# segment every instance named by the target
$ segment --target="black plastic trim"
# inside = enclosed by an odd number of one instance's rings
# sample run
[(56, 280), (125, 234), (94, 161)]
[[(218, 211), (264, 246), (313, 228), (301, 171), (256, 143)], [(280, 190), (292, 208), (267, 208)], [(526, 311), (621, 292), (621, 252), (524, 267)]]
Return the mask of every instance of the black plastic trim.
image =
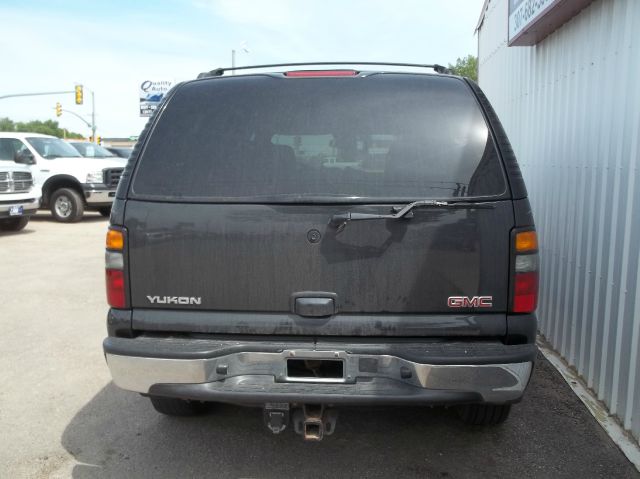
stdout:
[(537, 318), (535, 313), (529, 314), (516, 314), (507, 316), (507, 329), (506, 344), (532, 344), (536, 342), (537, 328)]
[(522, 198), (524, 199), (513, 200), (515, 228), (523, 227), (534, 226), (533, 212), (528, 198)]
[(132, 338), (134, 335), (131, 325), (131, 320), (132, 314), (131, 310), (112, 309), (108, 310), (107, 319), (107, 332), (110, 337), (115, 337)]
[(463, 78), (471, 88), (487, 118), (489, 126), (493, 131), (497, 147), (502, 157), (506, 171), (511, 193), (514, 200), (525, 198), (528, 196), (524, 181), (515, 154), (504, 129), (495, 111), (487, 98), (476, 82), (467, 78)]

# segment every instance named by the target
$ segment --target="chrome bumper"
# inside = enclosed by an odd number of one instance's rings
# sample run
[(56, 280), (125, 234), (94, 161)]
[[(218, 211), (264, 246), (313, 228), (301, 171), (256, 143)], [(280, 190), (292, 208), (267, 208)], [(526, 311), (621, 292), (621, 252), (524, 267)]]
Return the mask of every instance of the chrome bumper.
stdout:
[(116, 188), (110, 189), (105, 186), (100, 186), (92, 184), (86, 184), (82, 186), (86, 202), (88, 205), (97, 204), (106, 204), (111, 203), (114, 201), (116, 193)]
[[(252, 391), (263, 397), (272, 393), (280, 399), (292, 393), (302, 399), (306, 394), (335, 396), (354, 395), (375, 397), (378, 391), (392, 400), (394, 394), (405, 396), (415, 394), (417, 402), (420, 393), (432, 391), (477, 397), (488, 403), (503, 403), (516, 401), (521, 398), (528, 383), (532, 370), (532, 362), (469, 365), (423, 364), (388, 355), (375, 355), (353, 354), (337, 351), (288, 350), (279, 353), (255, 352), (241, 352), (208, 359), (171, 359), (129, 356), (106, 353), (106, 358), (114, 383), (121, 388), (142, 393), (149, 393), (161, 386), (200, 385), (205, 386), (212, 400), (240, 394), (250, 397)], [(287, 376), (287, 359), (325, 359), (344, 361), (342, 378), (293, 378)]]
[[(9, 202), (10, 201), (6, 201), (0, 204), (0, 213), (8, 213), (11, 207), (18, 206), (22, 206), (24, 211), (24, 215), (35, 214), (40, 205), (40, 198), (28, 198), (26, 199), (21, 199)], [(0, 200), (4, 200), (4, 198), (0, 197)]]

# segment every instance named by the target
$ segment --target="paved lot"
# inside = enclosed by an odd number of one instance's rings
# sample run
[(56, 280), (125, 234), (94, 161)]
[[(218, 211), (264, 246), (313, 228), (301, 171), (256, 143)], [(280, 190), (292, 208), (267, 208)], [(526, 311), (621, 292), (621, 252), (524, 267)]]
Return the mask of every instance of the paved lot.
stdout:
[(320, 443), (305, 443), (290, 430), (275, 437), (263, 426), (260, 410), (221, 406), (203, 418), (176, 419), (158, 416), (143, 397), (118, 390), (111, 382), (101, 352), (105, 312), (103, 276), (103, 242), (107, 221), (96, 215), (74, 225), (60, 225), (42, 213), (20, 234), (0, 234), (0, 402), (0, 478), (35, 477), (242, 477), (246, 478), (325, 477), (432, 477), (453, 478), (476, 477), (640, 477), (547, 361), (540, 359), (526, 399), (515, 409), (509, 421), (498, 429), (469, 428), (458, 422), (452, 411), (441, 409), (393, 409), (341, 410), (335, 435)]

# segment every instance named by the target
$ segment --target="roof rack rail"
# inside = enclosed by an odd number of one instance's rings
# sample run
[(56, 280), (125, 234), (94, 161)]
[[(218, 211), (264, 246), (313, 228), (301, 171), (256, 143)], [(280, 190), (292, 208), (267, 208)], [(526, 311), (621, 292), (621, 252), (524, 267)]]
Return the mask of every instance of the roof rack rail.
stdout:
[(200, 73), (197, 78), (202, 78), (222, 76), (225, 72), (239, 70), (256, 69), (280, 67), (301, 66), (320, 66), (343, 65), (372, 65), (399, 66), (423, 68), (429, 68), (440, 74), (450, 74), (450, 69), (438, 64), (421, 64), (409, 63), (387, 62), (353, 62), (339, 61), (337, 62), (314, 62), (292, 63), (269, 64), (219, 68), (206, 72)]

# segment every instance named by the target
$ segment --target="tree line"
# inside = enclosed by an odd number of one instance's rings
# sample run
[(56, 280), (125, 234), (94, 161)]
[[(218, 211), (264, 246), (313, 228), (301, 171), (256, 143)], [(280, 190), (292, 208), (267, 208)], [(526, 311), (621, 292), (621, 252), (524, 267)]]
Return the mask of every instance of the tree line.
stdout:
[(477, 82), (478, 74), (478, 69), (477, 58), (473, 55), (469, 55), (463, 58), (458, 58), (455, 65), (449, 64), (448, 67), (454, 75), (458, 75), (469, 78)]
[(61, 138), (78, 139), (82, 139), (86, 136), (76, 132), (71, 132), (60, 127), (57, 121), (51, 120), (42, 121), (38, 120), (34, 120), (26, 122), (15, 122), (9, 118), (5, 117), (0, 119), (0, 132), (25, 132), (45, 134)]

